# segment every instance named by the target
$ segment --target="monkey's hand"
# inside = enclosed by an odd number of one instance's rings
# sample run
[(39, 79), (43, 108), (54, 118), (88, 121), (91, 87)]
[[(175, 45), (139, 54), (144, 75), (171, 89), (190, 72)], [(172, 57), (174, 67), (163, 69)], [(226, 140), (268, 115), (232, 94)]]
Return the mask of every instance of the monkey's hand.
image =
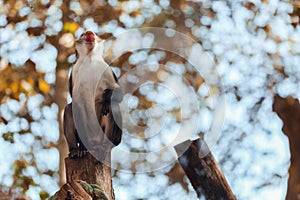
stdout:
[(105, 115), (106, 115), (111, 112), (111, 101), (115, 102), (119, 102), (118, 103), (122, 101), (123, 95), (122, 97), (122, 92), (120, 88), (115, 88), (117, 89), (105, 89), (103, 94), (102, 107), (102, 114)]

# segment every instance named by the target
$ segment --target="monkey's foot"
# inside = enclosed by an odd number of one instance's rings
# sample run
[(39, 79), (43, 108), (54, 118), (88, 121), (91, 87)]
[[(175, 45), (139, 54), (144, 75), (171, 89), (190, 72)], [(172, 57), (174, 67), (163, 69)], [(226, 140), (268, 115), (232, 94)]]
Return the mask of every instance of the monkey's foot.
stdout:
[(86, 150), (81, 150), (77, 149), (75, 150), (71, 150), (69, 154), (69, 157), (72, 158), (80, 158), (86, 155), (88, 151)]

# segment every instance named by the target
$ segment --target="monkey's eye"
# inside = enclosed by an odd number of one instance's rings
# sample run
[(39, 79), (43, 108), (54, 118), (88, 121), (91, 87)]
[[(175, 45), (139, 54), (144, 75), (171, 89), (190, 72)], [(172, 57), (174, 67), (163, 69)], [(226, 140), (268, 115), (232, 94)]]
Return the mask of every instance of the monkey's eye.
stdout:
[(83, 40), (84, 33), (82, 33), (79, 38), (76, 39), (76, 42), (79, 42)]

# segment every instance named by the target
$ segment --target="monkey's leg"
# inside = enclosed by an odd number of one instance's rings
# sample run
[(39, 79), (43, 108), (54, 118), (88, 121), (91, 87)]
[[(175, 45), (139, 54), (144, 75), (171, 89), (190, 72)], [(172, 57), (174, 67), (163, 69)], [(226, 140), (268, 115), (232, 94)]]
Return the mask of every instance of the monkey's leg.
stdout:
[(69, 150), (69, 157), (73, 158), (76, 157), (80, 157), (84, 155), (86, 151), (80, 148), (79, 148), (78, 144), (81, 143), (81, 142), (77, 134), (73, 117), (72, 108), (72, 102), (65, 107), (64, 114), (64, 133), (68, 144)]

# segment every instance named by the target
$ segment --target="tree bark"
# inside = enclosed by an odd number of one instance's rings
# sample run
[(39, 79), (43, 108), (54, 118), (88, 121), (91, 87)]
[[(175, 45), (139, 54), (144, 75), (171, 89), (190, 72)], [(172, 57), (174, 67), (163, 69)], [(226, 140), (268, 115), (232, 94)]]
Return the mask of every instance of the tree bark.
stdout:
[[(69, 157), (65, 159), (66, 167), (66, 175), (67, 181), (68, 183), (75, 180), (83, 180), (87, 182), (87, 183), (91, 183), (99, 185), (103, 190), (109, 199), (114, 199), (114, 194), (112, 184), (111, 167), (101, 163), (89, 153), (87, 153), (87, 155), (80, 158), (75, 159), (69, 158)], [(106, 157), (110, 158), (110, 154)]]
[[(202, 152), (207, 152), (207, 145), (201, 138), (192, 142), (188, 140), (174, 147), (179, 157), (178, 159), (180, 164), (185, 172), (197, 194), (199, 198), (204, 195), (207, 200), (215, 200), (220, 199), (227, 200), (235, 200), (236, 198), (233, 193), (222, 172), (214, 158), (211, 152), (204, 156)], [(189, 148), (185, 150), (185, 147), (190, 144)], [(181, 157), (181, 153), (183, 153)]]
[[(79, 200), (79, 199), (86, 200), (98, 199), (103, 200), (109, 199), (110, 200), (114, 200), (114, 193), (112, 183), (111, 168), (105, 164), (100, 162), (89, 153), (87, 151), (86, 155), (78, 158), (72, 158), (68, 157), (65, 159), (66, 169), (66, 177), (67, 183), (63, 185), (60, 189), (52, 198), (59, 200), (70, 200), (74, 199)], [(97, 195), (93, 189), (95, 185), (99, 186)], [(106, 164), (110, 159), (110, 152), (106, 157)], [(99, 187), (101, 191), (101, 195), (99, 192)]]
[(273, 109), (283, 121), (283, 127), (282, 129), (285, 135), (288, 137), (291, 156), (290, 161), (289, 175), (288, 184), (288, 188), (286, 198), (288, 200), (300, 200), (300, 142), (300, 106), (299, 101), (290, 97), (286, 98), (283, 98), (278, 95), (274, 97)]
[(64, 108), (66, 104), (66, 99), (67, 89), (66, 87), (68, 78), (68, 74), (66, 69), (57, 69), (56, 74), (55, 92), (54, 97), (54, 102), (57, 104), (59, 109), (58, 112), (59, 132), (60, 132), (59, 139), (57, 145), (57, 149), (59, 150), (60, 156), (60, 161), (59, 168), (58, 172), (60, 177), (59, 181), (59, 185), (62, 186), (65, 182), (66, 184), (65, 174), (65, 170), (64, 159), (68, 154), (68, 150), (66, 140), (64, 135), (63, 132), (62, 113)]

